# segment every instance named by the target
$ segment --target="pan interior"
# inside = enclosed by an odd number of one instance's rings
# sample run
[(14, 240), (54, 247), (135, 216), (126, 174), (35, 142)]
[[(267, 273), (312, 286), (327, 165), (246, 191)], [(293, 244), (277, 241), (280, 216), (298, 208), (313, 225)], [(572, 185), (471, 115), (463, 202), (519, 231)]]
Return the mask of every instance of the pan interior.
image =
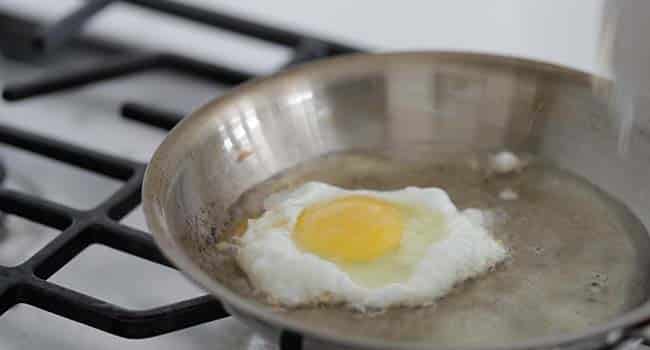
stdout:
[[(601, 323), (637, 306), (644, 301), (648, 291), (644, 250), (648, 247), (647, 234), (637, 220), (618, 202), (583, 179), (539, 159), (534, 160), (519, 174), (486, 177), (477, 164), (484, 164), (487, 156), (479, 154), (458, 154), (442, 157), (429, 164), (406, 162), (374, 152), (340, 152), (306, 162), (255, 186), (245, 193), (229, 209), (230, 225), (209, 244), (200, 250), (211, 256), (208, 261), (219, 262), (220, 266), (211, 269), (218, 280), (241, 293), (264, 303), (263, 297), (254, 291), (228, 251), (221, 251), (214, 246), (219, 242), (226, 241), (242, 220), (258, 216), (262, 212), (261, 204), (266, 196), (273, 192), (292, 188), (306, 181), (321, 181), (347, 188), (386, 190), (411, 186), (444, 188), (459, 208), (479, 208), (491, 211), (495, 221), (493, 234), (511, 250), (511, 259), (483, 277), (462, 283), (450, 294), (431, 306), (418, 308), (393, 308), (383, 313), (363, 314), (338, 306), (323, 306), (314, 308), (278, 309), (274, 311), (309, 326), (327, 328), (338, 333), (392, 340), (413, 340), (445, 345), (500, 345), (547, 335), (577, 332), (591, 325)], [(520, 195), (517, 200), (502, 200), (499, 195), (506, 187)]]
[[(593, 325), (602, 325), (647, 301), (650, 241), (643, 225), (650, 226), (650, 188), (647, 177), (650, 172), (650, 118), (638, 118), (624, 141), (606, 100), (609, 84), (594, 86), (589, 75), (542, 63), (494, 56), (457, 53), (406, 53), (349, 56), (312, 64), (260, 81), (253, 82), (200, 108), (174, 129), (158, 150), (148, 168), (143, 191), (144, 210), (157, 243), (169, 259), (225, 303), (249, 317), (261, 318), (274, 327), (305, 330), (330, 338), (356, 339), (364, 344), (415, 342), (425, 345), (505, 345), (549, 335), (576, 334)], [(316, 180), (348, 188), (393, 189), (409, 186), (436, 186), (445, 189), (458, 207), (491, 210), (497, 219), (493, 234), (512, 249), (512, 258), (493, 272), (463, 284), (432, 307), (391, 309), (383, 313), (364, 315), (338, 307), (307, 308), (284, 310), (267, 305), (262, 297), (254, 292), (228, 249), (216, 249), (219, 242), (226, 241), (239, 221), (259, 215), (263, 199), (271, 193)], [(531, 164), (519, 174), (485, 179), (481, 166), (488, 154), (505, 149), (530, 156)], [(499, 193), (510, 186), (520, 197), (510, 201), (499, 199)]]

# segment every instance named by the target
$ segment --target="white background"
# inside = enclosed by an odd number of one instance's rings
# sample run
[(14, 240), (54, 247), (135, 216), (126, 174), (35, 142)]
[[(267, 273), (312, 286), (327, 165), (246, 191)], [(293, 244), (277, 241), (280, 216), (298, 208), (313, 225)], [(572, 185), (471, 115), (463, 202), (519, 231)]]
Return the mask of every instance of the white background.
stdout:
[[(439, 0), (417, 1), (328, 0), (314, 1), (280, 0), (176, 0), (263, 21), (267, 23), (381, 51), (398, 50), (464, 50), (512, 55), (549, 61), (592, 72), (600, 72), (596, 56), (603, 0)], [(120, 118), (116, 110), (123, 101), (131, 99), (173, 110), (186, 112), (216, 95), (214, 84), (184, 77), (150, 73), (104, 83), (82, 89), (12, 104), (0, 100), (0, 122), (102, 151), (146, 161), (165, 135), (162, 131)], [(266, 350), (275, 348), (236, 320), (229, 318), (152, 338), (140, 340), (123, 339), (24, 305), (17, 305), (0, 318), (0, 349), (127, 349), (150, 350), (191, 349), (212, 350), (219, 349)], [(269, 72), (281, 66), (290, 56), (290, 50), (117, 2), (94, 18), (87, 29), (94, 34), (116, 38), (144, 49), (172, 51), (261, 73)], [(178, 272), (103, 247), (93, 246), (82, 253), (52, 277), (50, 281), (128, 308), (140, 309), (163, 305), (202, 294), (200, 290), (187, 282)], [(20, 179), (23, 174), (40, 174), (32, 179), (46, 198), (69, 205), (92, 206), (117, 188), (118, 184), (102, 179), (90, 178), (86, 172), (61, 168), (28, 155), (12, 156), (2, 148), (0, 156), (11, 157), (10, 175)], [(50, 22), (68, 13), (84, 1), (78, 0), (0, 0), (0, 11), (8, 9)], [(20, 242), (42, 246), (57, 233), (52, 230), (46, 235), (31, 225), (14, 232), (13, 238), (4, 238), (0, 258), (25, 252)], [(53, 74), (50, 68), (0, 58), (0, 84)], [(136, 209), (122, 223), (145, 230), (142, 213)], [(80, 61), (65, 61), (67, 68), (86, 65)]]
[[(507, 54), (550, 61), (593, 72), (599, 72), (596, 57), (597, 40), (600, 30), (602, 0), (507, 0), (491, 1), (469, 0), (387, 1), (359, 0), (355, 1), (343, 0), (314, 1), (282, 0), (266, 1), (262, 0), (185, 0), (186, 3), (242, 15), (275, 24), (381, 50), (441, 49), (448, 50), (465, 50)], [(203, 26), (180, 21), (126, 5), (115, 4), (92, 21), (90, 31), (125, 37), (130, 41), (140, 41), (154, 47), (183, 47), (207, 58), (217, 58), (230, 63), (258, 67), (262, 70), (271, 69), (276, 61), (256, 51), (237, 49), (235, 44), (222, 41), (223, 35), (218, 35)], [(36, 0), (0, 0), (0, 7), (13, 7), (48, 18), (56, 18), (78, 5), (81, 1), (71, 0), (50, 1)]]

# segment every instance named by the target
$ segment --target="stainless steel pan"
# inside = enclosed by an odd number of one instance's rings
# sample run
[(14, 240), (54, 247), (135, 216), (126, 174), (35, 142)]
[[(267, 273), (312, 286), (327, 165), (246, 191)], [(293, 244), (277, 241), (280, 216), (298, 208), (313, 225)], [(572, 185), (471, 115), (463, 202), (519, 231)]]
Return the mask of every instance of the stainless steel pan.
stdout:
[[(153, 157), (146, 174), (143, 192), (144, 208), (148, 223), (163, 253), (186, 274), (220, 299), (231, 313), (269, 334), (302, 334), (314, 342), (372, 349), (459, 348), (595, 348), (643, 335), (649, 317), (649, 238), (643, 226), (650, 224), (650, 122), (638, 119), (629, 139), (619, 140), (619, 127), (607, 104), (609, 83), (581, 72), (538, 62), (477, 54), (423, 53), (356, 55), (321, 61), (246, 84), (196, 110), (169, 134)], [(339, 307), (284, 310), (265, 304), (233, 261), (231, 251), (217, 247), (237, 221), (259, 213), (261, 202), (269, 193), (315, 179), (350, 187), (392, 188), (410, 185), (437, 185), (447, 188), (460, 206), (499, 206), (512, 218), (504, 223), (514, 258), (487, 277), (470, 282), (434, 306), (415, 309), (399, 308), (375, 315), (364, 315)], [(463, 173), (463, 167), (481, 163), (483, 155), (504, 147), (540, 160), (549, 167), (531, 166), (517, 180), (523, 192), (521, 199), (510, 204), (499, 203), (492, 194), (501, 186), (499, 180), (485, 182)], [(554, 190), (556, 181), (575, 181), (583, 191)]]

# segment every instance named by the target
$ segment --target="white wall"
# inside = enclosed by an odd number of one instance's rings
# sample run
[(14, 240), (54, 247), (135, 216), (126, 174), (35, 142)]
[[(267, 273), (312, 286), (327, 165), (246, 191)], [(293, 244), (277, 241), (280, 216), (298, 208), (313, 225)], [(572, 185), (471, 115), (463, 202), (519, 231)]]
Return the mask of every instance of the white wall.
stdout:
[[(435, 49), (479, 51), (514, 55), (545, 60), (568, 65), (585, 70), (598, 72), (595, 56), (603, 0), (504, 0), (492, 1), (470, 0), (387, 1), (369, 0), (339, 0), (317, 1), (291, 0), (183, 0), (208, 8), (221, 9), (285, 26), (304, 30), (381, 50)], [(158, 47), (181, 46), (195, 51), (203, 57), (218, 59), (244, 66), (254, 66), (261, 71), (273, 69), (287, 54), (267, 47), (265, 51), (239, 49), (237, 44), (214, 37), (214, 32), (193, 24), (184, 23), (123, 5), (111, 5), (111, 9), (93, 21), (91, 31), (127, 37), (131, 40), (139, 40), (153, 47)], [(45, 1), (41, 0), (0, 0), (0, 7), (10, 7), (41, 15), (46, 18), (55, 18), (78, 4), (78, 0)]]
[(390, 1), (356, 0), (302, 1), (285, 0), (281, 1), (242, 0), (236, 1), (194, 0), (188, 2), (207, 5), (270, 20), (351, 41), (358, 41), (382, 49), (443, 49), (466, 50), (511, 54), (554, 61), (590, 70), (595, 68), (596, 39), (599, 32), (602, 0), (506, 0), (490, 1), (468, 0)]

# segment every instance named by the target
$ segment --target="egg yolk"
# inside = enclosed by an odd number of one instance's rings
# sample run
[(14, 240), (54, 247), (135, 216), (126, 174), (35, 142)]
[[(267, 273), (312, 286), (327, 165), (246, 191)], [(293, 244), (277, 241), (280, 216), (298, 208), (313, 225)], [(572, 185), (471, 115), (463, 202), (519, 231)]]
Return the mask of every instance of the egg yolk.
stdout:
[(298, 218), (294, 228), (294, 239), (300, 248), (331, 260), (342, 262), (368, 262), (384, 255), (398, 248), (404, 231), (405, 219), (402, 208), (384, 200), (366, 196), (349, 196), (310, 206), (302, 211)]

